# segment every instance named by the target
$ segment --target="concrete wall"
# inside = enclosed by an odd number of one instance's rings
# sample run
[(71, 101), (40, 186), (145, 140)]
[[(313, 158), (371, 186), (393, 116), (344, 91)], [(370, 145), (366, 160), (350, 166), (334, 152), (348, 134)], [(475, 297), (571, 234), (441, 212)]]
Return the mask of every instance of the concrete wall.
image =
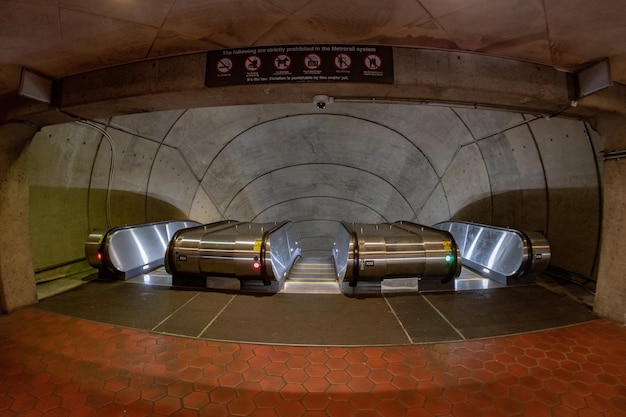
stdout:
[[(338, 221), (374, 222), (415, 221), (429, 225), (451, 218), (543, 232), (552, 244), (554, 266), (591, 277), (596, 267), (601, 200), (596, 156), (601, 147), (599, 136), (583, 121), (561, 118), (545, 119), (518, 113), (440, 106), (337, 103), (320, 112), (311, 105), (265, 105), (204, 108), (113, 117), (100, 124), (112, 141), (96, 129), (75, 123), (46, 127), (34, 138), (31, 150), (31, 226), (36, 269), (82, 257), (84, 240), (91, 229), (175, 218), (190, 218), (204, 223), (227, 218), (250, 221), (295, 220), (305, 254), (320, 256), (330, 253)], [(111, 160), (111, 142), (115, 157)], [(115, 166), (109, 179), (111, 163)]]
[(31, 248), (30, 229), (28, 225), (29, 197), (29, 183), (28, 179), (29, 169), (25, 150), (37, 128), (29, 124), (15, 123), (0, 125), (0, 307), (0, 312), (11, 312), (21, 307), (37, 302), (35, 286)]
[[(91, 230), (170, 219), (186, 218), (191, 202), (188, 198), (177, 198), (176, 192), (179, 188), (175, 187), (167, 194), (159, 194), (158, 189), (161, 175), (171, 180), (169, 172), (163, 173), (163, 165), (172, 164), (169, 158), (159, 157), (160, 144), (154, 138), (138, 136), (110, 127), (103, 134), (98, 130), (86, 125), (73, 123), (46, 127), (36, 134), (28, 152), (29, 164), (30, 202), (29, 206), (34, 268), (39, 271), (83, 259), (85, 239)], [(181, 171), (183, 165), (174, 159), (175, 169)], [(174, 174), (173, 178), (179, 178), (180, 174)]]

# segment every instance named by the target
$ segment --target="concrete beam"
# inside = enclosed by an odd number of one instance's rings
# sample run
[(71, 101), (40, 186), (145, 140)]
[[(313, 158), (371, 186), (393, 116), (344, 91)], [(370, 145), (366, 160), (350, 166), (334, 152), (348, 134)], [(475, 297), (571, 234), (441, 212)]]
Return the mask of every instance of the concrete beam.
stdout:
[(294, 103), (312, 102), (315, 95), (324, 94), (343, 100), (376, 100), (406, 102), (452, 103), (473, 106), (481, 105), (535, 112), (555, 113), (569, 107), (566, 74), (550, 67), (473, 54), (441, 51), (394, 48), (395, 84), (339, 83), (311, 83), (239, 85), (216, 88), (205, 88), (206, 54), (198, 54), (154, 60), (86, 73), (64, 79), (61, 106), (63, 110), (89, 118), (122, 114), (174, 109), (231, 105)]
[(14, 97), (8, 111), (0, 112), (0, 120), (27, 120), (41, 125), (65, 118), (68, 114), (90, 119), (120, 115), (177, 109), (233, 105), (295, 103), (312, 103), (313, 96), (323, 94), (347, 101), (385, 101), (397, 103), (441, 103), (480, 107), (491, 107), (545, 115), (560, 113), (581, 117), (595, 117), (599, 112), (612, 111), (626, 114), (624, 103), (626, 88), (620, 84), (580, 101), (576, 107), (570, 107), (565, 73), (548, 66), (469, 53), (401, 48), (393, 48), (395, 80), (393, 84), (341, 83), (305, 83), (242, 85), (209, 88), (205, 86), (207, 54), (200, 53), (150, 60), (92, 71), (58, 80), (61, 86), (58, 107), (16, 103)]

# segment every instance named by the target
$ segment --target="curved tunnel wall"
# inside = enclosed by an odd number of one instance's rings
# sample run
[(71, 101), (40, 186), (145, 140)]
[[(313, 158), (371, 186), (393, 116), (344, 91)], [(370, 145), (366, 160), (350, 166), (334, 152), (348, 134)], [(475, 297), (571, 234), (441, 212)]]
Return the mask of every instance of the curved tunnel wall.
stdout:
[[(36, 135), (30, 149), (31, 225), (35, 270), (81, 258), (84, 240), (91, 229), (185, 217), (205, 223), (228, 218), (257, 222), (294, 220), (301, 235), (304, 254), (322, 255), (331, 247), (338, 220), (372, 223), (408, 220), (430, 225), (449, 218), (545, 232), (552, 246), (552, 265), (591, 277), (595, 269), (601, 216), (600, 177), (596, 161), (601, 139), (584, 121), (556, 118), (546, 119), (518, 113), (439, 106), (337, 103), (320, 112), (308, 104), (217, 107), (152, 113), (115, 117), (100, 123), (112, 140), (115, 159), (108, 141), (96, 129), (76, 124), (49, 126)], [(109, 179), (112, 160), (115, 166)]]

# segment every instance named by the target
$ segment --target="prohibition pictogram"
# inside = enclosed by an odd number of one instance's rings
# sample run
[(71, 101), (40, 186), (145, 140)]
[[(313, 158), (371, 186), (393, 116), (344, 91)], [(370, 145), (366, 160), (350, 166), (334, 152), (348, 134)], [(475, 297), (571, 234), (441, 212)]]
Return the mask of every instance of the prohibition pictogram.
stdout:
[(258, 71), (261, 66), (261, 60), (258, 56), (254, 55), (253, 55), (246, 57), (245, 63), (245, 67), (248, 72), (254, 72)]
[(352, 64), (352, 61), (350, 56), (344, 53), (340, 53), (336, 55), (334, 59), (334, 63), (337, 69), (342, 70), (346, 70), (350, 68)]
[(376, 54), (369, 54), (365, 56), (364, 60), (365, 68), (368, 70), (375, 71), (379, 70), (382, 66), (382, 59)]
[(304, 61), (304, 65), (307, 70), (316, 70), (320, 68), (322, 63), (321, 57), (317, 54), (313, 53), (310, 53), (305, 56)]
[(289, 69), (292, 63), (291, 57), (285, 54), (280, 54), (275, 57), (274, 62), (274, 66), (277, 70), (284, 71)]
[(232, 70), (233, 66), (233, 62), (230, 58), (224, 57), (225, 58), (221, 58), (218, 60), (216, 68), (218, 72), (224, 74), (228, 73)]

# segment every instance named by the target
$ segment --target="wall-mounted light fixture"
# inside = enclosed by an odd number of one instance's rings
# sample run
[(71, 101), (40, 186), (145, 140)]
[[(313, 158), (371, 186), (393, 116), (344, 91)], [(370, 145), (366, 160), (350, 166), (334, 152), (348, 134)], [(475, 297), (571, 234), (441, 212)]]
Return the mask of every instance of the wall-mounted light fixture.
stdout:
[(54, 88), (54, 81), (53, 79), (40, 74), (25, 68), (22, 68), (20, 83), (18, 94), (21, 96), (37, 101), (50, 104), (53, 102)]
[(568, 85), (569, 99), (573, 102), (584, 97), (588, 96), (612, 85), (610, 71), (609, 59), (606, 58), (587, 65), (578, 71), (572, 73), (568, 73)]

